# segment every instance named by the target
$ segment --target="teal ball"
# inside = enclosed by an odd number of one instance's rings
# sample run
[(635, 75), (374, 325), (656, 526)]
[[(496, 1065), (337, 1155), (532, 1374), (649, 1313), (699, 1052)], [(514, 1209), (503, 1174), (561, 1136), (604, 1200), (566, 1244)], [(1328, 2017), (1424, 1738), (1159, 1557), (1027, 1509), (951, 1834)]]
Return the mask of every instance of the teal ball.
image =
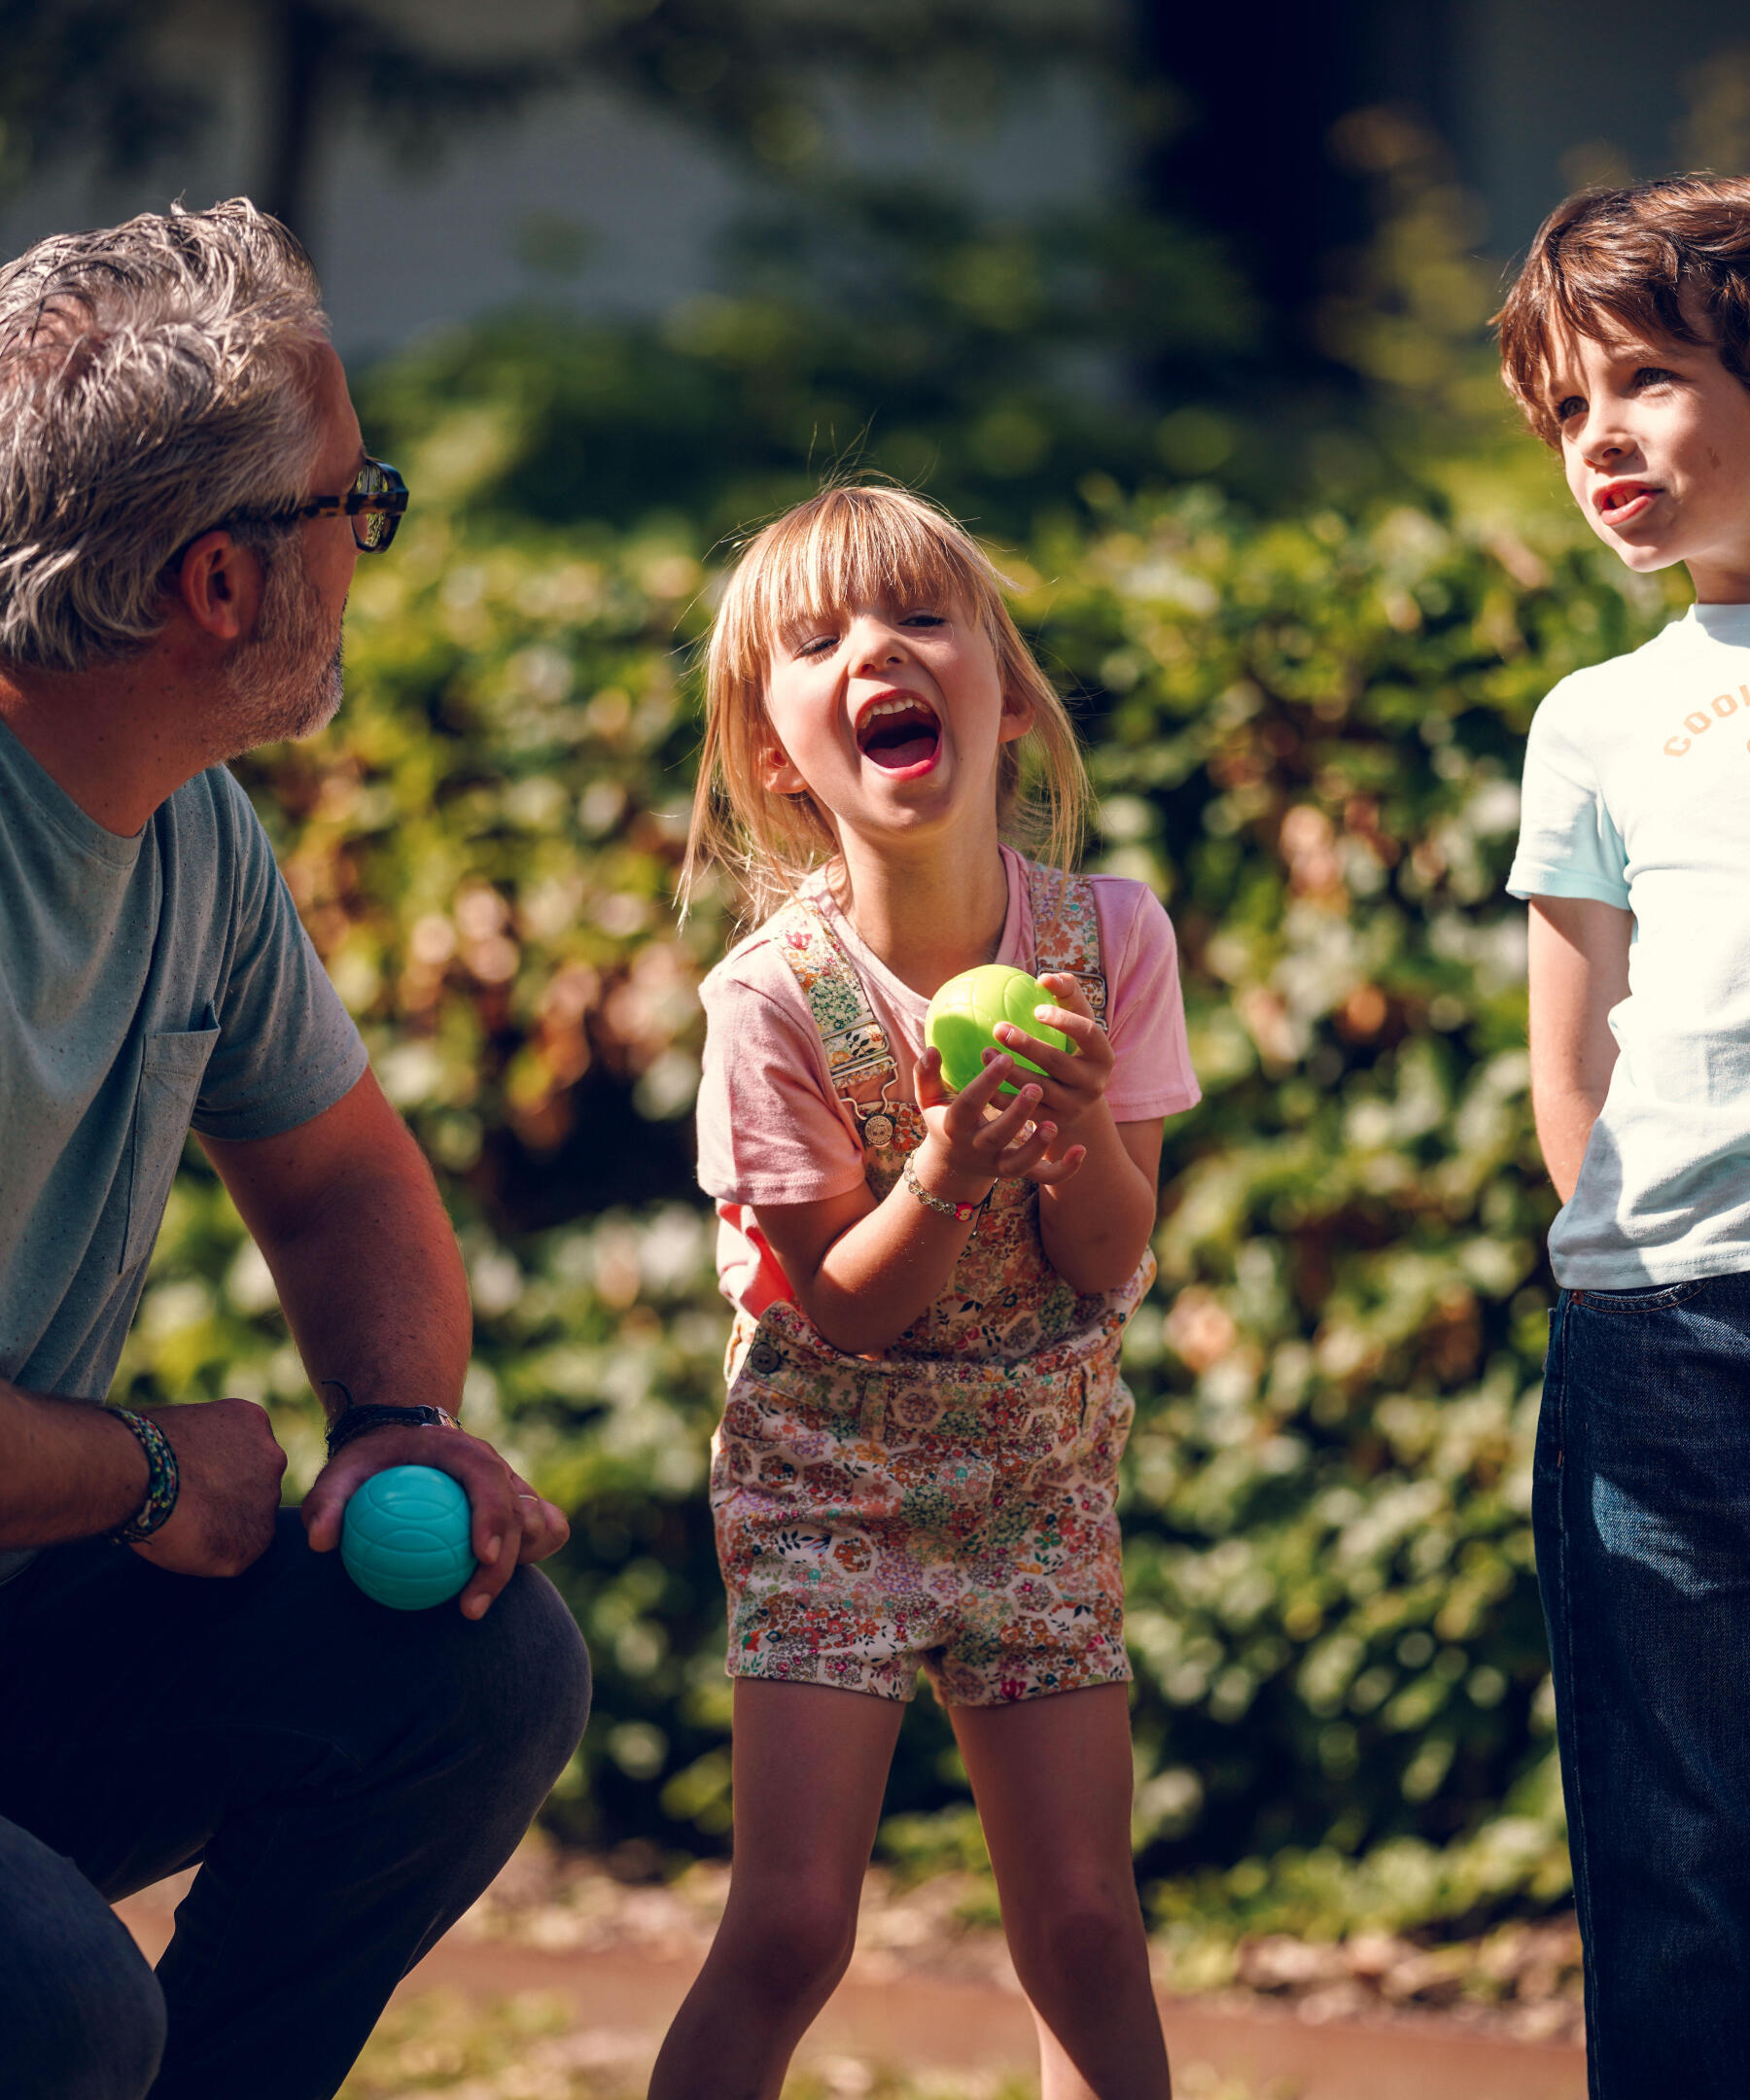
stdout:
[[(962, 973), (944, 983), (930, 1001), (926, 1020), (926, 1040), (941, 1054), (944, 1080), (956, 1093), (964, 1089), (981, 1071), (986, 1047), (1003, 1050), (1025, 1070), (1045, 1077), (1039, 1067), (996, 1039), (995, 1028), (1005, 1020), (1051, 1048), (1068, 1049), (1068, 1037), (1034, 1017), (1033, 1008), (1041, 1003), (1055, 1005), (1058, 1001), (1035, 978), (1017, 968), (993, 962)], [(1006, 1082), (998, 1093), (1012, 1097), (1019, 1087)]]
[(341, 1546), (342, 1560), (355, 1585), (375, 1600), (396, 1610), (421, 1611), (457, 1595), (477, 1566), (471, 1543), (471, 1509), (465, 1489), (450, 1475), (426, 1466), (404, 1464), (371, 1475), (354, 1493), (345, 1508)]

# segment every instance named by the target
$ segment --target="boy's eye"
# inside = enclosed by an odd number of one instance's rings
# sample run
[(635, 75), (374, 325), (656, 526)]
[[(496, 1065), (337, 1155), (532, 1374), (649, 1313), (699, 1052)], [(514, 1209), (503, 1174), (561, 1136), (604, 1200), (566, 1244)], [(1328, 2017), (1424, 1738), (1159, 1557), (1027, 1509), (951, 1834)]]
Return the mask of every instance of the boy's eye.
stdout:
[(1555, 408), (1555, 415), (1558, 422), (1564, 422), (1584, 411), (1585, 403), (1580, 397), (1570, 396), (1558, 402)]
[(905, 616), (901, 624), (928, 627), (938, 627), (945, 624), (942, 616), (929, 612), (916, 612)]
[(1633, 384), (1636, 389), (1660, 385), (1673, 381), (1676, 375), (1668, 369), (1661, 368), (1641, 368), (1634, 373)]
[(812, 656), (829, 650), (836, 646), (837, 637), (828, 633), (803, 639), (797, 645), (793, 653), (799, 656)]

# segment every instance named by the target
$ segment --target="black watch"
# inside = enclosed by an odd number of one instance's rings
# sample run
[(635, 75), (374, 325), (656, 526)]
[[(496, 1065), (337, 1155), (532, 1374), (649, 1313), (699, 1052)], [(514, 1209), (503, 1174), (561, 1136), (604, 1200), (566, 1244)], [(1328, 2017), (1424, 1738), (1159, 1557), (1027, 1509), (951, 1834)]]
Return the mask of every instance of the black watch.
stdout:
[(332, 1422), (327, 1433), (327, 1448), (330, 1458), (360, 1435), (385, 1426), (460, 1427), (455, 1418), (440, 1407), (429, 1405), (405, 1406), (357, 1404), (350, 1406)]

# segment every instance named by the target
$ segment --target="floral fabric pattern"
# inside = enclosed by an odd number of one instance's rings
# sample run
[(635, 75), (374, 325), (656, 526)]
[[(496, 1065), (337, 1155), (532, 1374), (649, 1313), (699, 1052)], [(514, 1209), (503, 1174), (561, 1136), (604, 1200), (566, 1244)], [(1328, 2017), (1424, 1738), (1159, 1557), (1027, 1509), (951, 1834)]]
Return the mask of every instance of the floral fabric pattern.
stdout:
[[(829, 1684), (907, 1700), (921, 1666), (944, 1701), (987, 1705), (1127, 1679), (1115, 1483), (1134, 1409), (1118, 1371), (1122, 1328), (1153, 1278), (1150, 1254), (1121, 1292), (1079, 1296), (1052, 1269), (1039, 1235), (1037, 1186), (1003, 1180), (960, 1259), (947, 1291), (878, 1359), (836, 1351), (794, 1304), (780, 1302), (731, 1335), (726, 1410), (714, 1448), (710, 1496), (730, 1609), (729, 1674)], [(856, 974), (818, 914), (800, 904), (784, 913), (783, 947), (821, 1029), (839, 1092), (860, 1118), (869, 1188), (885, 1199), (926, 1129), (917, 1105), (890, 1099), (893, 1068)], [(1091, 885), (1032, 870), (1039, 970), (1070, 969), (1105, 1000)]]

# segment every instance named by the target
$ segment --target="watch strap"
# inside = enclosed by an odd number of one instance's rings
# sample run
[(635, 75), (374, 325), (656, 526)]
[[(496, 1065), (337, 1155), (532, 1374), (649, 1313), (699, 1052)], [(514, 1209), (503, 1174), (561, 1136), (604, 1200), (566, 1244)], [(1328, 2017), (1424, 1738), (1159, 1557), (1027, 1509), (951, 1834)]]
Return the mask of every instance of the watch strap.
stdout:
[(333, 1419), (327, 1432), (327, 1448), (330, 1457), (360, 1436), (382, 1426), (459, 1428), (456, 1418), (442, 1408), (431, 1405), (402, 1406), (354, 1403)]

